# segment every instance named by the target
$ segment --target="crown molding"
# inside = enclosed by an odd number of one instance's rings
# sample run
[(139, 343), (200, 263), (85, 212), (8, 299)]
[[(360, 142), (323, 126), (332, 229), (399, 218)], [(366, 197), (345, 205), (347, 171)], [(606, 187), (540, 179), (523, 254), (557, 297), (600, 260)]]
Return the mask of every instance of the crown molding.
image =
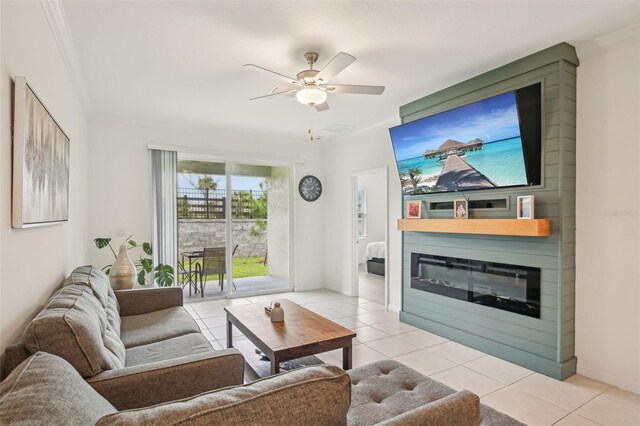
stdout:
[(93, 115), (93, 108), (87, 87), (79, 62), (76, 49), (64, 10), (60, 0), (41, 0), (41, 4), (59, 50), (60, 54), (65, 65), (70, 79), (84, 111), (85, 119)]
[(640, 24), (635, 24), (633, 25), (603, 36), (583, 44), (576, 47), (578, 51), (578, 55), (581, 60), (584, 59), (600, 55), (636, 42), (640, 41)]

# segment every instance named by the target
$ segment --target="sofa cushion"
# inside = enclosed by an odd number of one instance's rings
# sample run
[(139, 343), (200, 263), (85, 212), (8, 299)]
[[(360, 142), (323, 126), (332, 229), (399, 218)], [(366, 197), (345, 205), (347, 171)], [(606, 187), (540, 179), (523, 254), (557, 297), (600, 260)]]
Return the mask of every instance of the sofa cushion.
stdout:
[(21, 424), (28, 425), (44, 424), (49, 425), (93, 425), (102, 417), (116, 412), (115, 408), (105, 399), (88, 385), (71, 365), (59, 357), (42, 352), (38, 352), (19, 365), (0, 385), (0, 424), (7, 425)]
[(125, 348), (149, 344), (175, 337), (193, 333), (200, 333), (200, 329), (194, 320), (183, 307), (173, 307), (158, 311), (137, 315), (125, 316), (121, 318), (121, 338)]
[(90, 265), (77, 267), (63, 283), (63, 286), (74, 284), (79, 284), (84, 285), (90, 288), (93, 294), (98, 300), (105, 310), (107, 314), (107, 318), (110, 324), (119, 337), (120, 334), (120, 315), (118, 302), (107, 275), (101, 270)]
[[(351, 376), (352, 390), (352, 401), (348, 416), (348, 424), (353, 425), (371, 425), (381, 423), (402, 415), (430, 403), (455, 394), (455, 390), (412, 369), (394, 360), (383, 360), (378, 362), (353, 369), (347, 372)], [(512, 418), (489, 407), (480, 404), (480, 425), (523, 425)]]
[(83, 285), (69, 284), (55, 293), (42, 310), (28, 325), (24, 333), (24, 343), (30, 353), (42, 351), (58, 355), (74, 366), (83, 377), (91, 377), (102, 371), (124, 367), (125, 355), (125, 349), (123, 343), (108, 322), (106, 313), (101, 304), (88, 287)]
[(137, 346), (126, 349), (125, 367), (128, 367), (172, 359), (214, 351), (211, 345), (203, 335), (199, 333), (192, 333), (145, 345)]
[(454, 390), (417, 372), (410, 368), (396, 361), (390, 360), (385, 360), (357, 368), (349, 371), (352, 384), (352, 401), (349, 413), (349, 424), (370, 425), (378, 423), (439, 399), (455, 392)]
[(240, 425), (300, 425), (311, 424), (321, 426), (345, 425), (350, 402), (350, 385), (349, 378), (344, 371), (330, 364), (299, 369), (243, 385), (202, 394), (195, 397), (158, 405), (148, 408), (124, 411), (106, 416), (99, 421), (98, 425), (160, 424), (165, 425), (207, 425), (216, 424), (229, 426)]

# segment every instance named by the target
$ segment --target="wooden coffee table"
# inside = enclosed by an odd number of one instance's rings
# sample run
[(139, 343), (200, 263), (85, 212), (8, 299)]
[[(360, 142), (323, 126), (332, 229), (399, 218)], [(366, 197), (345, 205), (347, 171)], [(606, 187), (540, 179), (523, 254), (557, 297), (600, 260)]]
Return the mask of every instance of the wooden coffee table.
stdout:
[(285, 321), (280, 323), (270, 322), (270, 316), (265, 312), (263, 304), (254, 304), (225, 307), (227, 319), (227, 344), (229, 348), (233, 347), (232, 336), (232, 325), (237, 327), (246, 337), (268, 357), (271, 363), (271, 374), (279, 373), (280, 363), (291, 360), (336, 349), (343, 348), (343, 367), (346, 371), (352, 367), (352, 339), (356, 336), (354, 332), (286, 299), (280, 300), (285, 313)]

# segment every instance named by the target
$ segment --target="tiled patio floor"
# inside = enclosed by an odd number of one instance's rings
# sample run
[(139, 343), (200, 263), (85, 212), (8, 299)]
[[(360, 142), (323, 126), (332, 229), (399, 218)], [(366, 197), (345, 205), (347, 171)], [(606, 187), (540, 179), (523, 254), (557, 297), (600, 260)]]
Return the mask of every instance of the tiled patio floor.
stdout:
[[(233, 280), (235, 285), (235, 295), (244, 294), (254, 294), (260, 292), (271, 292), (280, 291), (288, 289), (287, 283), (271, 276), (260, 276), (254, 277), (237, 278)], [(191, 295), (189, 295), (189, 288), (185, 287), (183, 290), (184, 299), (186, 303), (213, 299), (226, 298), (228, 289), (227, 280), (222, 281), (224, 290), (222, 291), (218, 280), (210, 280), (205, 283), (204, 299), (200, 293), (195, 293), (192, 288)]]

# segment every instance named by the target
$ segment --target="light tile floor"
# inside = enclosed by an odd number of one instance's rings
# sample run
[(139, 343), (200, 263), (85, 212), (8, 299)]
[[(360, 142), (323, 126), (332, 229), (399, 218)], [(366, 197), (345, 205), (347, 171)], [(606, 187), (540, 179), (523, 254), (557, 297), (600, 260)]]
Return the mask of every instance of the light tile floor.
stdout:
[(367, 263), (362, 263), (358, 265), (358, 285), (360, 297), (367, 299), (374, 302), (383, 304), (385, 296), (385, 277), (367, 272)]
[[(225, 314), (224, 306), (250, 303), (269, 304), (271, 300), (287, 298), (354, 330), (358, 335), (354, 341), (353, 364), (356, 367), (383, 359), (393, 358), (455, 389), (467, 389), (481, 396), (481, 401), (529, 425), (599, 425), (640, 426), (640, 396), (600, 382), (578, 375), (561, 382), (398, 321), (398, 314), (385, 310), (383, 305), (361, 298), (348, 297), (326, 290), (317, 290), (228, 300), (224, 299), (206, 301), (184, 305), (216, 349), (226, 348)], [(341, 351), (337, 350), (318, 355), (325, 362), (341, 366)], [(234, 329), (234, 339), (244, 339), (240, 332)]]

